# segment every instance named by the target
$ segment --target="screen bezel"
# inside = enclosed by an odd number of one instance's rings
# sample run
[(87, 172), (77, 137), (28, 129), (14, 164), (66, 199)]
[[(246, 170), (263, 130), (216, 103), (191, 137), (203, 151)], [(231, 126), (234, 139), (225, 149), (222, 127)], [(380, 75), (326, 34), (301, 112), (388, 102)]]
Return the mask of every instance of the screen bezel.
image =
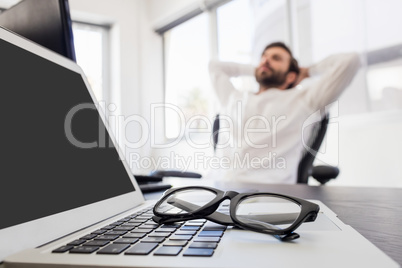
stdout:
[[(117, 150), (120, 158), (134, 187), (135, 191), (98, 202), (31, 221), (6, 228), (0, 230), (0, 262), (8, 255), (17, 252), (21, 250), (38, 246), (106, 219), (126, 211), (144, 202), (143, 196), (134, 178), (121, 150)], [(114, 136), (106, 122), (105, 113), (99, 110), (101, 108), (97, 101), (81, 68), (72, 61), (25, 38), (17, 35), (0, 26), (0, 38), (14, 45), (66, 68), (81, 75), (93, 101), (98, 108), (98, 112), (105, 126), (116, 149), (119, 147)]]

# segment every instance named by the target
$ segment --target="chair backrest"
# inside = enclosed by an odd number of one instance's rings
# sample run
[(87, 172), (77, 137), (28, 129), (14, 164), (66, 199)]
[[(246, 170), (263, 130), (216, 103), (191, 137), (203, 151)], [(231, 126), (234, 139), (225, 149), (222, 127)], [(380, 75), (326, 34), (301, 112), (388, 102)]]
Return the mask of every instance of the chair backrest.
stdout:
[(217, 114), (214, 120), (212, 132), (213, 138), (213, 145), (214, 151), (216, 151), (216, 147), (218, 142), (219, 131), (220, 127), (219, 114)]
[(297, 183), (302, 183), (307, 184), (310, 176), (312, 172), (313, 163), (320, 147), (324, 138), (326, 133), (329, 120), (329, 113), (325, 113), (320, 122), (315, 123), (312, 130), (311, 135), (302, 154), (302, 156), (298, 166)]
[[(306, 147), (302, 154), (302, 156), (298, 166), (297, 183), (302, 183), (307, 184), (312, 171), (313, 163), (315, 159), (317, 153), (321, 145), (326, 133), (329, 120), (329, 113), (323, 114), (321, 121), (317, 122), (313, 127), (311, 134)], [(213, 127), (213, 146), (215, 151), (218, 142), (220, 125), (219, 120), (219, 114), (217, 114), (214, 120)]]

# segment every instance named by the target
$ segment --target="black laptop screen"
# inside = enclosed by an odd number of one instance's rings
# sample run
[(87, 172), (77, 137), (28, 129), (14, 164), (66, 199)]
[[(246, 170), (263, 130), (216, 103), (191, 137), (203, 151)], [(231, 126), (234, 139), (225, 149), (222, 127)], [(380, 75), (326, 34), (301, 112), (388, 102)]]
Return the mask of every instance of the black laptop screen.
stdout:
[(2, 163), (0, 171), (0, 229), (79, 207), (130, 192), (135, 190), (115, 148), (112, 144), (81, 76), (74, 72), (4, 41), (0, 39), (0, 73), (1, 155)]

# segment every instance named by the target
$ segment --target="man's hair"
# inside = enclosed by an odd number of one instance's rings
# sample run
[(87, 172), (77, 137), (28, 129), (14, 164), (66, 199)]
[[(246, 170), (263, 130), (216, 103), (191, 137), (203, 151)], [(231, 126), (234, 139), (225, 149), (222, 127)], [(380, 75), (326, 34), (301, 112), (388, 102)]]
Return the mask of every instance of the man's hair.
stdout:
[[(287, 46), (282, 42), (273, 42), (265, 47), (262, 54), (263, 55), (267, 49), (274, 47), (279, 47), (284, 49), (285, 50), (289, 53), (291, 58), (289, 67), (288, 72), (295, 72), (298, 76), (300, 72), (300, 71), (298, 63), (296, 59), (294, 58), (292, 53), (289, 47)], [(294, 84), (293, 83), (288, 86), (288, 89), (293, 87)]]

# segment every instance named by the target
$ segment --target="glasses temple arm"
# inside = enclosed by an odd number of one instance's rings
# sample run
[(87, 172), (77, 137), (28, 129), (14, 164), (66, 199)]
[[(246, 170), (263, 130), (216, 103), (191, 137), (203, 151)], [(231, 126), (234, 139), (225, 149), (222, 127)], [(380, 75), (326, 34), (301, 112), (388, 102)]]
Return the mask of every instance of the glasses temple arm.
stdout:
[[(209, 220), (220, 224), (227, 225), (233, 225), (234, 223), (229, 215), (227, 215), (216, 211), (212, 213), (203, 217)], [(184, 210), (188, 212), (194, 211), (200, 208), (200, 206), (194, 204), (177, 198), (172, 198), (167, 202), (171, 205)]]

